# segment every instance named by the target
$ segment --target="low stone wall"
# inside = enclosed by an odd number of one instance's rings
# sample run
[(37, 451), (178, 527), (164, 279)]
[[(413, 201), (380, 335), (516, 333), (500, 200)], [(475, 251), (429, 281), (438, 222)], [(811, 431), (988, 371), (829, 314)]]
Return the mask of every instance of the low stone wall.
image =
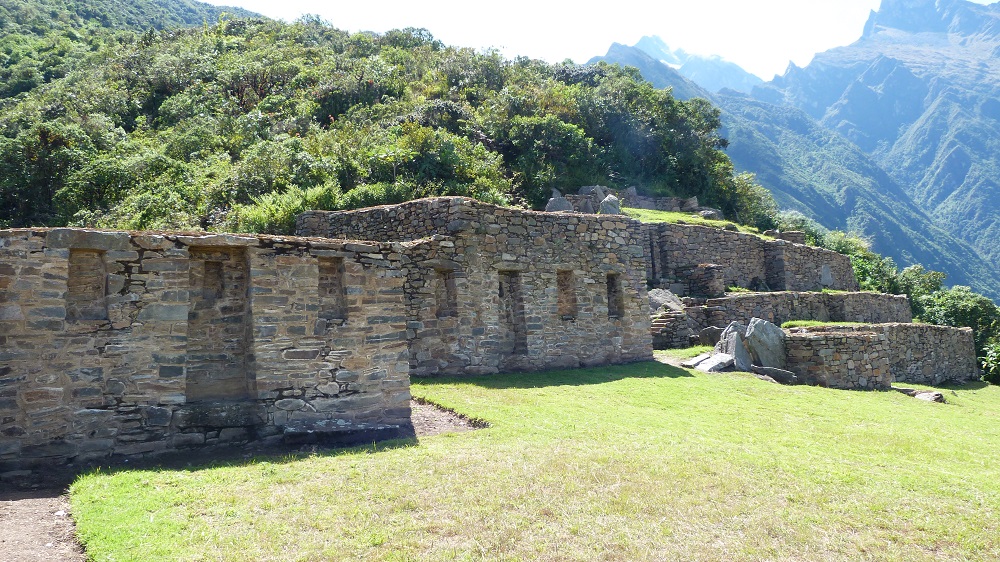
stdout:
[(827, 250), (781, 240), (768, 240), (755, 235), (703, 226), (683, 224), (658, 224), (650, 226), (656, 230), (655, 243), (650, 244), (656, 277), (650, 278), (652, 282), (683, 296), (689, 294), (689, 283), (685, 273), (700, 264), (716, 264), (724, 267), (726, 285), (757, 289), (765, 286), (773, 291), (817, 291), (824, 288), (848, 291), (858, 291), (858, 286), (849, 257)]
[(978, 379), (980, 375), (971, 328), (956, 328), (923, 324), (907, 324), (891, 323), (871, 326), (826, 327), (808, 328), (809, 333), (818, 334), (831, 333), (873, 333), (883, 335), (888, 343), (890, 372), (895, 382), (930, 385), (938, 385), (948, 382), (961, 383)]
[(890, 346), (885, 335), (880, 333), (862, 333), (824, 332), (820, 333), (789, 333), (786, 339), (787, 369), (792, 372), (805, 384), (841, 389), (887, 390), (891, 387), (892, 379), (889, 360)]
[(113, 232), (73, 229), (25, 229), (0, 231), (0, 474), (65, 463), (102, 462), (112, 457), (137, 457), (177, 450), (258, 439), (279, 439), (291, 425), (330, 422), (346, 431), (381, 428), (406, 434), (410, 415), (403, 263), (399, 245), (339, 242), (281, 237)]
[(716, 264), (723, 267), (726, 286), (736, 286), (745, 287), (758, 286), (766, 280), (764, 240), (756, 236), (709, 227), (683, 224), (656, 224), (660, 258), (660, 284), (680, 296), (689, 295), (689, 283), (685, 274), (700, 264)]
[(820, 248), (790, 242), (783, 240), (765, 241), (765, 267), (768, 273), (767, 282), (771, 290), (808, 291), (817, 291), (825, 288), (846, 291), (859, 291), (859, 286), (854, 273), (852, 264), (848, 256)]
[(723, 298), (705, 300), (703, 305), (686, 307), (686, 311), (692, 322), (692, 329), (696, 331), (711, 326), (724, 327), (734, 321), (746, 323), (752, 318), (760, 318), (779, 325), (791, 320), (807, 320), (874, 323), (907, 323), (912, 321), (912, 314), (907, 296), (871, 293), (776, 292), (766, 293), (732, 293)]
[(652, 320), (652, 328), (654, 349), (682, 348), (690, 345), (691, 338), (704, 329), (712, 326), (723, 328), (735, 321), (746, 324), (753, 318), (759, 318), (779, 325), (792, 320), (813, 320), (825, 322), (858, 322), (874, 324), (895, 323), (905, 324), (912, 321), (912, 314), (907, 296), (869, 293), (773, 292), (769, 293), (732, 293), (723, 298), (711, 299), (699, 299), (687, 298), (683, 313), (673, 313)]

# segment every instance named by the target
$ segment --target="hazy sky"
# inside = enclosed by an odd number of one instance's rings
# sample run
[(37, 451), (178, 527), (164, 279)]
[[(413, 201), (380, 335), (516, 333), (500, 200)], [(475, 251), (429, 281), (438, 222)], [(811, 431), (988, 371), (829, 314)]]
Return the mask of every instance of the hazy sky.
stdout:
[(815, 53), (858, 40), (871, 10), (877, 9), (881, 0), (663, 0), (655, 3), (630, 0), (612, 0), (599, 3), (573, 2), (547, 2), (543, 0), (505, 0), (497, 2), (385, 0), (324, 2), (319, 0), (207, 0), (213, 4), (236, 5), (271, 17), (291, 21), (306, 13), (316, 14), (343, 30), (383, 32), (392, 28), (423, 27), (448, 45), (478, 48), (496, 48), (509, 57), (521, 55), (557, 63), (568, 58), (579, 63), (606, 52), (612, 42), (634, 45), (643, 35), (659, 35), (671, 47), (705, 55), (718, 54), (767, 80), (784, 72), (790, 60), (801, 67), (809, 63)]

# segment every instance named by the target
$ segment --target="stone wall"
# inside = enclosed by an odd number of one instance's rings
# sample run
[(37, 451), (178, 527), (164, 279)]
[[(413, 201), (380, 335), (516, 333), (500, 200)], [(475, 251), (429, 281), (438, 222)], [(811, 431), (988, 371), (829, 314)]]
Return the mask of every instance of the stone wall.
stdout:
[(890, 346), (885, 335), (881, 333), (850, 333), (831, 331), (820, 333), (789, 333), (786, 339), (786, 368), (797, 376), (802, 383), (840, 389), (887, 390), (891, 387), (892, 379), (889, 360)]
[[(257, 236), (109, 232), (72, 229), (0, 230), (0, 474), (70, 462), (102, 462), (110, 457), (158, 454), (165, 451), (260, 439), (280, 439), (284, 432), (304, 425), (328, 422), (346, 431), (378, 429), (405, 435), (410, 419), (403, 262), (399, 245), (354, 243)], [(342, 307), (330, 315), (330, 292)]]
[(709, 299), (684, 298), (686, 305), (682, 311), (665, 313), (653, 318), (651, 326), (654, 349), (684, 348), (692, 344), (692, 340), (701, 330), (713, 326), (722, 328), (735, 321), (746, 324), (753, 318), (760, 318), (779, 325), (792, 320), (809, 320), (843, 322), (884, 323), (909, 323), (913, 319), (907, 296), (870, 293), (774, 292), (770, 293), (729, 293), (726, 297)]
[(716, 264), (724, 267), (726, 286), (760, 289), (766, 285), (770, 290), (815, 291), (825, 288), (855, 292), (858, 288), (849, 257), (835, 252), (781, 240), (769, 240), (750, 234), (696, 225), (665, 223), (647, 226), (655, 231), (656, 242), (648, 244), (657, 253), (650, 258), (655, 266), (657, 277), (650, 278), (653, 283), (683, 296), (689, 294), (690, 284), (686, 274), (700, 264)]
[(837, 333), (874, 333), (884, 337), (887, 344), (890, 372), (895, 382), (931, 385), (938, 385), (948, 382), (961, 383), (980, 378), (971, 328), (955, 328), (922, 324), (907, 324), (891, 323), (878, 325), (838, 327), (829, 326), (808, 328), (808, 333), (814, 334)]
[(464, 198), (438, 198), (349, 212), (308, 212), (298, 218), (299, 234), (339, 238), (371, 234), (405, 242), (405, 252), (413, 262), (406, 281), (411, 374), (415, 375), (486, 374), (506, 370), (535, 370), (648, 360), (652, 358), (645, 281), (646, 263), (642, 224), (627, 217), (534, 212), (497, 207)]
[(864, 292), (848, 293), (798, 292), (774, 292), (770, 293), (731, 293), (723, 298), (703, 300), (701, 305), (685, 307), (692, 324), (692, 329), (696, 331), (711, 326), (724, 327), (734, 321), (746, 323), (752, 318), (760, 318), (779, 325), (792, 320), (808, 320), (844, 322), (885, 323), (907, 323), (913, 320), (908, 298), (904, 295), (892, 295)]

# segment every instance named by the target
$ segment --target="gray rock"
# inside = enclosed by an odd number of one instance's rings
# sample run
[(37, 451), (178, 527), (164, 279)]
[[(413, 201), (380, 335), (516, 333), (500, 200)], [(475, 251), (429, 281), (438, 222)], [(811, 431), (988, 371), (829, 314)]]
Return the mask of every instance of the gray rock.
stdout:
[(585, 214), (596, 214), (595, 208), (594, 208), (592, 200), (589, 198), (584, 198), (579, 204), (579, 208), (578, 212)]
[(698, 214), (701, 218), (709, 220), (724, 220), (724, 216), (720, 211), (713, 209), (700, 210)]
[(781, 384), (790, 385), (795, 385), (799, 384), (798, 377), (793, 373), (783, 369), (758, 366), (753, 364), (750, 371), (758, 375), (767, 377)]
[(721, 353), (727, 353), (721, 346), (727, 339), (730, 334), (735, 333), (740, 335), (741, 339), (745, 337), (747, 330), (747, 326), (741, 323), (734, 321), (729, 324), (722, 332), (720, 335), (720, 342), (716, 346), (715, 351)]
[(820, 284), (824, 287), (830, 287), (834, 285), (834, 280), (832, 274), (831, 268), (828, 264), (824, 264), (821, 269), (821, 273)]
[(551, 193), (551, 198), (558, 198), (563, 196), (562, 194), (558, 189), (552, 188)]
[(698, 364), (695, 368), (696, 370), (704, 372), (723, 372), (732, 368), (734, 364), (734, 358), (730, 355), (720, 353), (714, 355)]
[(755, 364), (765, 367), (783, 369), (786, 365), (785, 335), (781, 328), (770, 322), (757, 318), (753, 318), (745, 333), (745, 341)]
[(601, 214), (611, 214), (620, 215), (621, 213), (620, 203), (617, 197), (613, 195), (609, 195), (601, 201), (599, 212)]
[(684, 306), (680, 299), (675, 294), (668, 290), (664, 289), (653, 289), (648, 292), (650, 307), (652, 312), (665, 308), (669, 310), (678, 312), (683, 311)]
[(570, 212), (574, 211), (574, 207), (570, 201), (564, 197), (552, 197), (548, 202), (545, 209), (546, 212)]
[(630, 200), (638, 196), (637, 187), (631, 186), (622, 191), (622, 196), (624, 200)]
[(751, 355), (743, 339), (738, 332), (734, 331), (722, 337), (715, 348), (723, 354), (733, 356), (734, 366), (737, 371), (749, 372), (753, 362)]
[(705, 360), (709, 359), (713, 355), (710, 353), (704, 353), (680, 363), (681, 367), (688, 368), (694, 368)]
[(588, 195), (593, 197), (597, 201), (602, 201), (607, 195), (606, 189), (602, 186), (585, 186), (581, 187), (578, 193), (580, 195)]
[(945, 399), (942, 393), (938, 392), (921, 392), (915, 395), (918, 400), (922, 400), (932, 402), (944, 403)]
[(713, 346), (717, 345), (719, 343), (723, 329), (715, 326), (710, 326), (700, 331), (698, 335), (700, 345)]
[(691, 198), (682, 200), (680, 206), (680, 210), (683, 212), (695, 212), (700, 209), (700, 205), (697, 197), (693, 197)]
[(300, 410), (305, 407), (305, 401), (298, 399), (283, 399), (275, 402), (275, 407), (281, 410), (294, 411)]

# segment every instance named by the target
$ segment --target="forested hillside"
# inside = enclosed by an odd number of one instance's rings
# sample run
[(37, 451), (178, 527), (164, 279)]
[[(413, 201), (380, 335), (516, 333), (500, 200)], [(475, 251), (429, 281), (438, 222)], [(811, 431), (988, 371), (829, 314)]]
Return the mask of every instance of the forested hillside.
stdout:
[[(638, 73), (611, 66), (552, 65), (526, 59), (507, 61), (495, 53), (447, 47), (422, 30), (399, 30), (381, 34), (348, 34), (314, 18), (288, 24), (261, 19), (231, 20), (185, 29), (107, 33), (70, 21), (58, 34), (76, 34), (89, 53), (9, 100), (0, 109), (0, 221), (9, 226), (66, 224), (132, 228), (193, 228), (288, 232), (294, 214), (306, 208), (348, 208), (433, 195), (467, 195), (490, 201), (543, 205), (553, 188), (575, 189), (582, 185), (636, 186), (650, 194), (697, 195), (735, 217), (753, 222), (745, 202), (758, 203), (763, 192), (744, 177), (735, 177), (719, 133), (719, 111), (704, 100), (683, 102), (643, 81)], [(43, 77), (49, 67), (38, 61)]]

